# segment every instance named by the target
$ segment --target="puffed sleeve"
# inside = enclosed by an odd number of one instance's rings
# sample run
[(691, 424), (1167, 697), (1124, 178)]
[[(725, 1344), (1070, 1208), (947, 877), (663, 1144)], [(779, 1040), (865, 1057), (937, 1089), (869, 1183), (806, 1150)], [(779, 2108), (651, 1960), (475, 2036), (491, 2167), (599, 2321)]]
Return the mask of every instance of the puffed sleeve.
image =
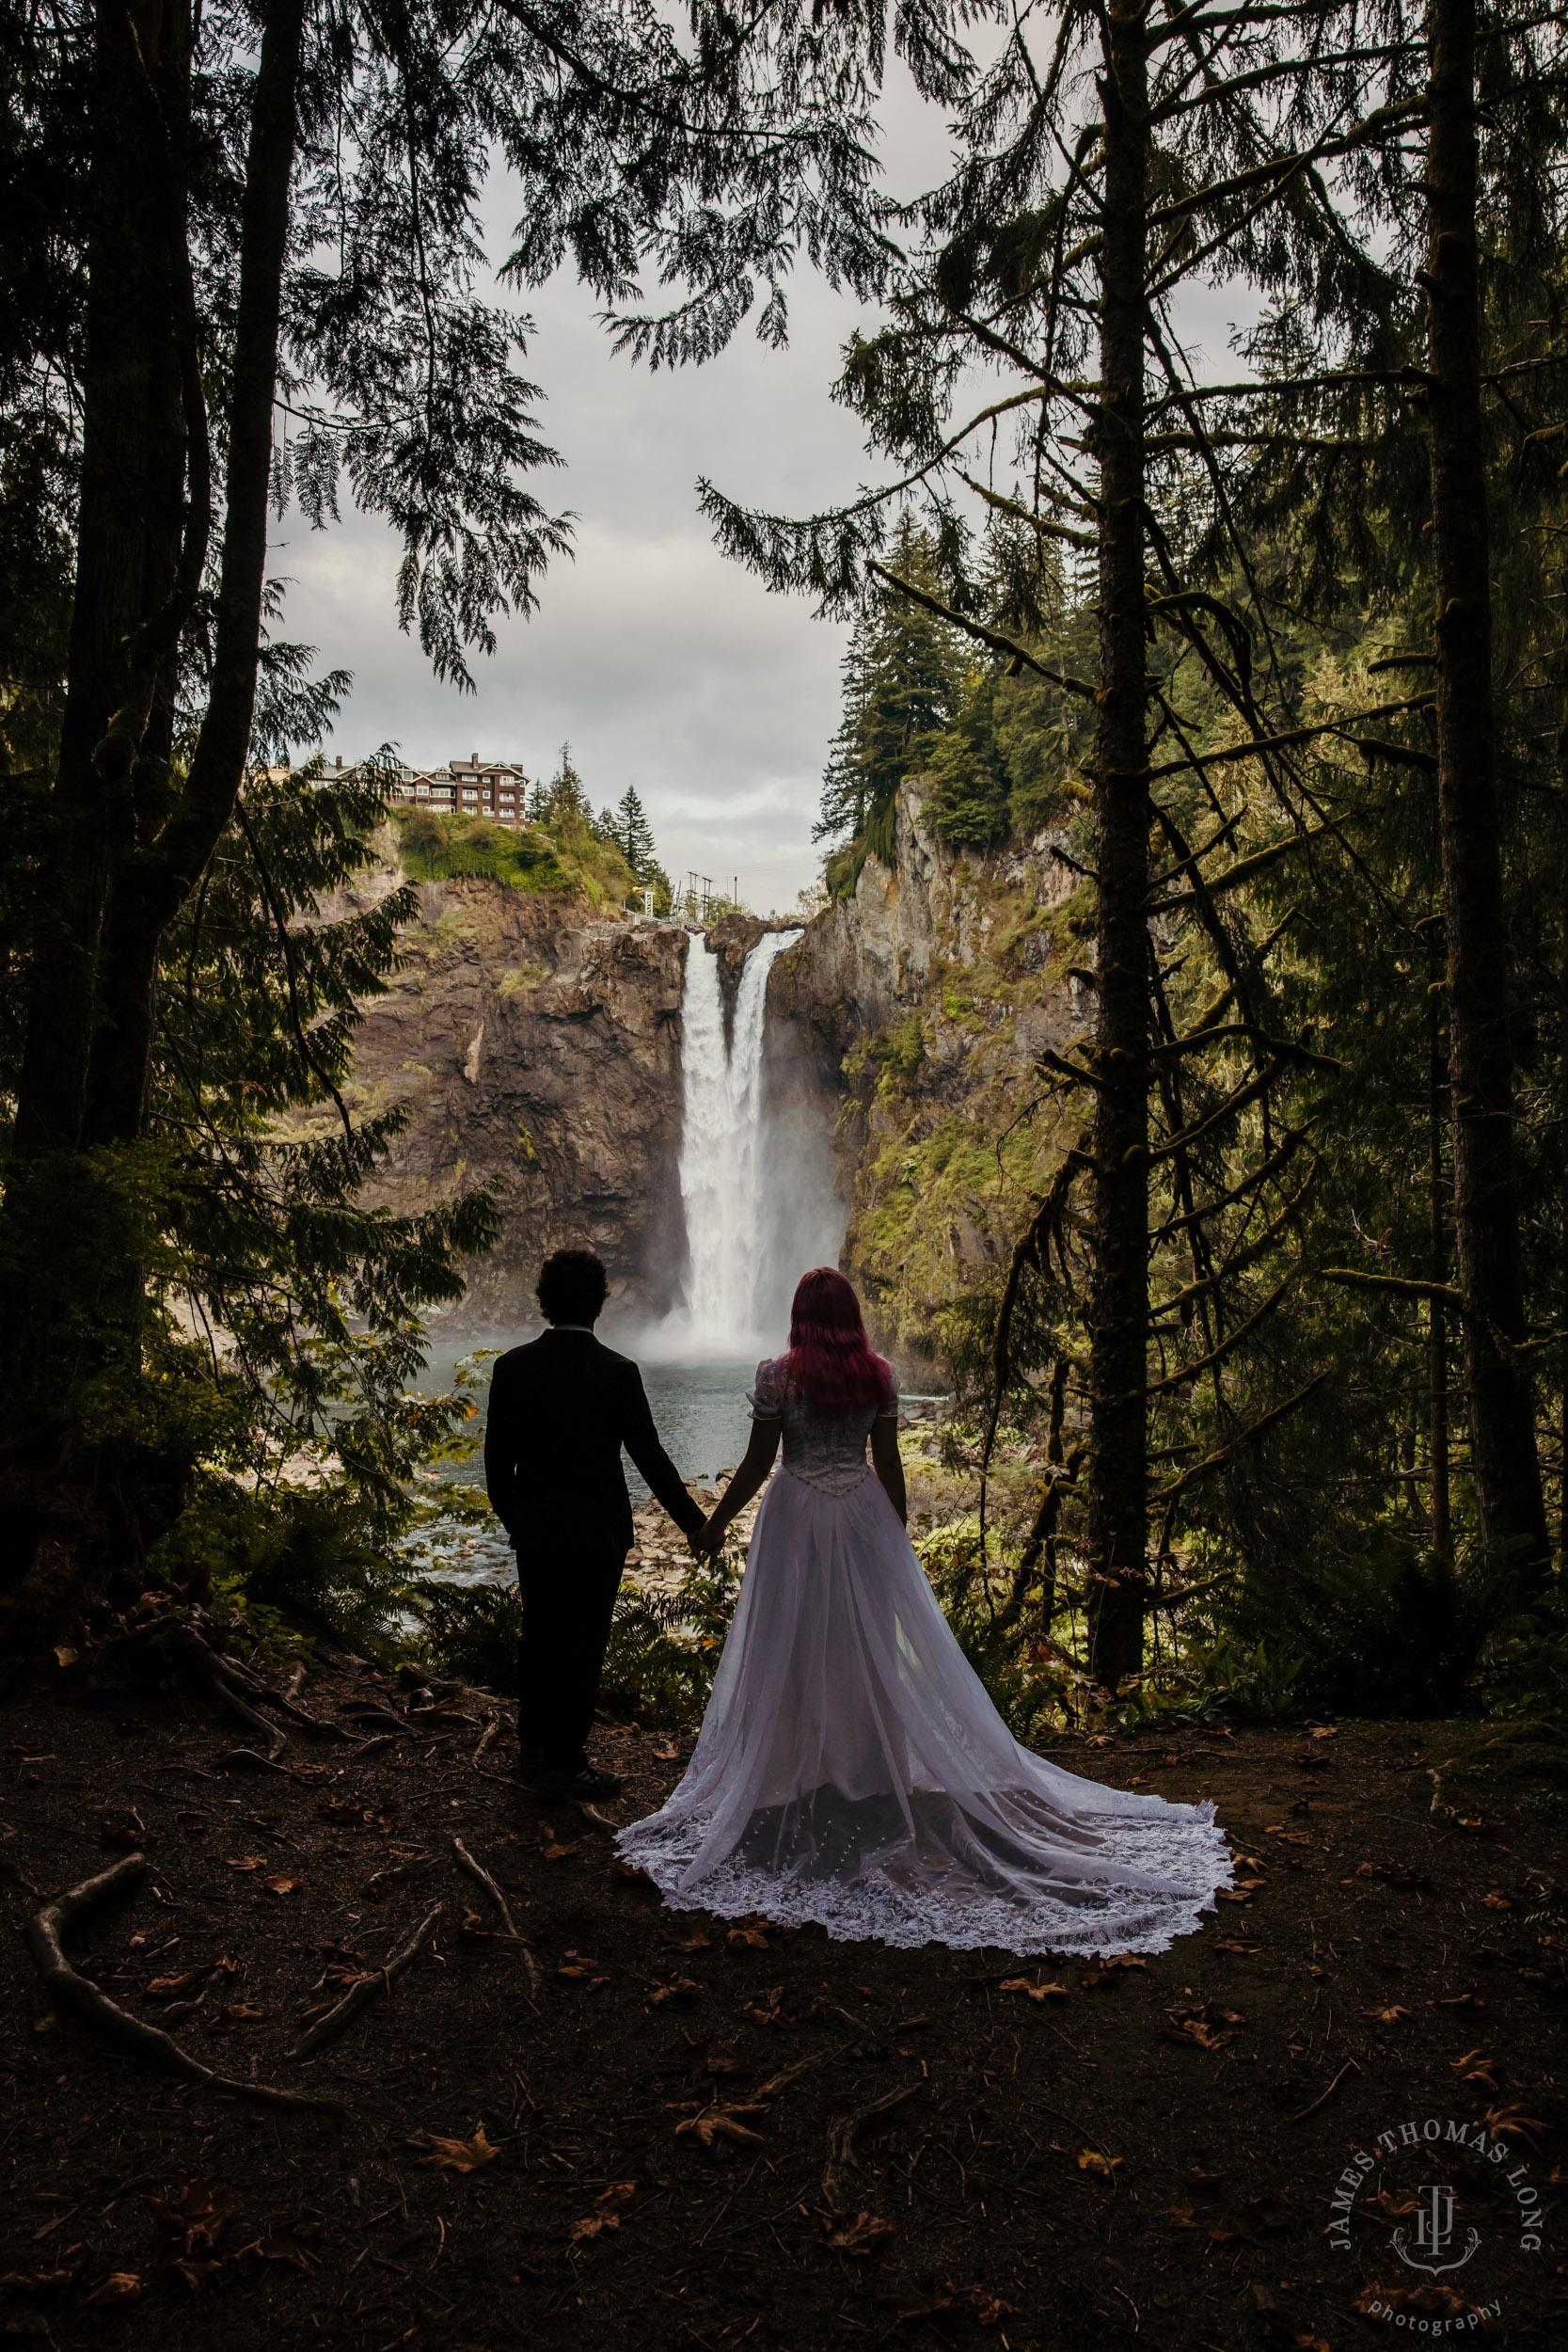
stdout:
[(753, 1390), (747, 1392), (754, 1419), (768, 1422), (782, 1418), (782, 1406), (777, 1383), (775, 1359), (765, 1359), (758, 1364)]
[(899, 1384), (897, 1373), (891, 1365), (887, 1365), (888, 1391), (886, 1398), (878, 1410), (877, 1419), (890, 1418), (896, 1420), (899, 1410)]

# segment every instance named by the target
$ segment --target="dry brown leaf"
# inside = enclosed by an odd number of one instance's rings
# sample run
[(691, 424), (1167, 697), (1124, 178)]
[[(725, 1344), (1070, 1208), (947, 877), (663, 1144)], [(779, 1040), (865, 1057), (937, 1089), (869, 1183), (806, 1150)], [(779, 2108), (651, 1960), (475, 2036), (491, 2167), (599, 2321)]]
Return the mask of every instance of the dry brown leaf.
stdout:
[(1388, 2007), (1370, 2010), (1361, 2012), (1364, 2018), (1389, 2026), (1399, 2025), (1410, 2021), (1413, 2013), (1409, 2009), (1399, 2005), (1393, 2005)]
[(611, 2213), (582, 2217), (571, 2225), (568, 2232), (569, 2242), (581, 2242), (593, 2240), (604, 2232), (620, 2230), (619, 2214)]
[(1491, 2138), (1522, 2137), (1534, 2142), (1550, 2128), (1546, 2123), (1528, 2115), (1520, 2106), (1488, 2109), (1486, 2119)]
[(150, 1981), (144, 1989), (146, 1998), (161, 2001), (177, 1999), (194, 1991), (219, 1972), (231, 1977), (238, 1974), (238, 1963), (226, 1955), (217, 1955), (208, 1961), (195, 1964), (176, 1975), (157, 1978)]
[(716, 1940), (713, 1931), (700, 1924), (695, 1924), (683, 1934), (673, 1931), (664, 1932), (661, 1939), (670, 1948), (677, 1952), (689, 1953), (712, 1947)]
[(1450, 2062), (1450, 2069), (1464, 2081), (1480, 2083), (1484, 2089), (1496, 2092), (1497, 2086), (1492, 2074), (1496, 2062), (1477, 2047)]
[(603, 2190), (596, 2201), (601, 2207), (618, 2207), (629, 2203), (635, 2197), (637, 2185), (633, 2180), (610, 2184)]
[(830, 2248), (856, 2255), (869, 2254), (895, 2233), (893, 2225), (885, 2219), (867, 2211), (860, 2211), (850, 2218), (841, 2219), (832, 2216), (824, 2216), (826, 2243)]
[(556, 1972), (558, 1977), (582, 1982), (591, 1990), (610, 1980), (609, 1975), (601, 1964), (575, 1951), (567, 1951)]
[(261, 1883), (265, 1890), (278, 1898), (285, 1898), (305, 1883), (301, 1879), (281, 1874), (276, 1874), (262, 1879)]
[(1055, 1998), (1069, 1998), (1068, 1989), (1059, 1983), (1036, 1984), (1022, 1977), (1004, 1980), (998, 1988), (1003, 1993), (1020, 1993), (1037, 2004)]
[(672, 1980), (665, 1984), (656, 1984), (647, 1994), (646, 2007), (653, 2009), (668, 2001), (688, 2002), (697, 1998), (701, 1989), (694, 1979), (683, 1977)]
[(1512, 1899), (1497, 1889), (1487, 1893), (1483, 1898), (1483, 1907), (1493, 1911), (1505, 1912), (1512, 1911), (1514, 1907)]
[(218, 2239), (237, 2211), (231, 2192), (220, 2185), (213, 2185), (200, 2176), (181, 2176), (167, 2199), (153, 2198), (149, 2201), (153, 2216), (172, 2233), (182, 2241), (182, 2252), (187, 2256), (215, 2248)]
[(744, 1922), (728, 1930), (727, 1942), (731, 1947), (768, 1949), (768, 1937), (761, 1923)]
[(717, 2137), (741, 2143), (760, 2142), (761, 2135), (737, 2120), (742, 2116), (767, 2113), (766, 2105), (752, 2104), (721, 2108), (714, 2107), (687, 2118), (676, 2126), (676, 2137), (692, 2134), (704, 2147), (712, 2147)]
[(541, 1838), (538, 1850), (539, 1855), (545, 1861), (554, 1863), (571, 1858), (578, 1852), (580, 1841), (563, 1843), (554, 1838)]
[(1084, 2150), (1077, 2157), (1078, 2169), (1108, 2179), (1124, 2161), (1118, 2157), (1108, 2157), (1094, 2150)]
[(240, 2002), (221, 2006), (206, 2017), (205, 2025), (207, 2032), (217, 2033), (230, 2031), (246, 2025), (262, 2022), (266, 2013), (250, 2003)]
[(1484, 2010), (1486, 2007), (1485, 1996), (1479, 1988), (1473, 1988), (1463, 1994), (1443, 1998), (1438, 2001), (1438, 2006), (1473, 2010)]
[(265, 1858), (253, 1855), (245, 1855), (241, 1857), (228, 1859), (226, 1867), (235, 1871), (251, 1872), (263, 1869), (267, 1867)]
[(912, 2280), (895, 2295), (882, 2299), (892, 2306), (895, 2322), (906, 2323), (929, 2317), (951, 2309), (955, 2299), (956, 2290), (951, 2282), (927, 2278)]
[(426, 2132), (421, 2137), (433, 2153), (420, 2159), (421, 2166), (437, 2169), (450, 2169), (466, 2175), (493, 2161), (500, 2151), (488, 2141), (482, 2123), (476, 2126), (472, 2139), (467, 2141)]
[(108, 2274), (86, 2298), (87, 2306), (130, 2302), (139, 2298), (143, 2291), (143, 2281), (139, 2275), (130, 2271), (115, 2271)]
[(1013, 2312), (1014, 2307), (982, 2287), (974, 2286), (970, 2289), (971, 2305), (978, 2324), (983, 2327), (990, 2327)]

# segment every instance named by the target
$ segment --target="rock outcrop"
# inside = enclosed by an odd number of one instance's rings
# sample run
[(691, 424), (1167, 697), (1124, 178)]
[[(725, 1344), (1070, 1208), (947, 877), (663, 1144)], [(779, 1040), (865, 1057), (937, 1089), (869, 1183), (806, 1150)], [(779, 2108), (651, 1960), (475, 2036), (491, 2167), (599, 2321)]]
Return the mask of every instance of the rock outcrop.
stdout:
[[(402, 934), (403, 965), (389, 992), (366, 1005), (347, 1098), (351, 1110), (370, 1115), (402, 1104), (409, 1120), (366, 1196), (402, 1212), (429, 1205), (487, 1180), (496, 1184), (505, 1224), (495, 1253), (474, 1264), (457, 1325), (482, 1332), (531, 1312), (539, 1259), (554, 1247), (592, 1247), (605, 1259), (615, 1295), (630, 1308), (662, 1312), (678, 1283), (683, 1240), (677, 1175), (681, 1116), (680, 1010), (687, 934), (679, 923), (602, 916), (585, 904), (480, 878), (421, 885), (420, 921)], [(388, 894), (402, 879), (389, 835), (381, 864), (322, 912), (339, 917)]]
[(852, 898), (832, 902), (773, 967), (769, 993), (773, 1082), (787, 1090), (832, 1085), (842, 1098), (838, 1130), (851, 1207), (842, 1263), (862, 1287), (885, 1342), (919, 1359), (942, 1353), (942, 1310), (1005, 1260), (1047, 1168), (1060, 1152), (1062, 1124), (1039, 1069), (1043, 1051), (1063, 1051), (1086, 1020), (1087, 988), (1068, 969), (1080, 950), (1072, 901), (1079, 876), (1054, 853), (1066, 841), (1060, 830), (982, 857), (947, 849), (924, 824), (921, 785), (914, 779), (899, 792), (894, 864), (867, 858)]

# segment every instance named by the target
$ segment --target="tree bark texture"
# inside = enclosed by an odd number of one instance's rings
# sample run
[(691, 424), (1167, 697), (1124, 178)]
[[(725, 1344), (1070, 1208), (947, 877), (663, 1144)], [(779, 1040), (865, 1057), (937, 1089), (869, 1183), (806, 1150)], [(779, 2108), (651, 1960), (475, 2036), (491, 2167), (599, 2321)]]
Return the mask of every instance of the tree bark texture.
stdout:
[[(175, 98), (190, 73), (190, 27), (185, 9), (139, 0), (129, 8), (102, 0), (95, 16), (91, 100), (95, 136), (89, 203), (82, 463), (75, 588), (54, 810), (59, 829), (59, 885), (36, 944), (15, 1126), (16, 1148), (24, 1156), (73, 1149), (79, 1138), (93, 1035), (101, 1006), (98, 957), (114, 867), (134, 839), (133, 784), (127, 772), (106, 778), (96, 756), (113, 716), (131, 693), (133, 646), (140, 627), (172, 586), (181, 538), (184, 462), (179, 362), (172, 335), (161, 99)], [(171, 713), (166, 692), (158, 716), (166, 740)]]
[(1149, 821), (1147, 728), (1144, 482), (1145, 228), (1148, 138), (1147, 49), (1141, 0), (1117, 0), (1104, 24), (1105, 174), (1100, 338), (1101, 384), (1095, 436), (1099, 475), (1099, 710), (1093, 757), (1098, 863), (1096, 1095), (1089, 1386), (1091, 1421), (1086, 1536), (1091, 1575), (1090, 1659), (1096, 1679), (1112, 1688), (1142, 1664), (1147, 1542), (1148, 946), (1147, 912)]
[(1513, 1125), (1513, 1079), (1493, 723), (1491, 596), (1481, 382), (1481, 298), (1477, 237), (1476, 32), (1474, 0), (1432, 0), (1429, 21), (1431, 125), (1427, 161), (1429, 424), (1433, 513), (1437, 756), (1447, 949), (1454, 1184), (1454, 1235), (1478, 1512), (1485, 1544), (1516, 1546), (1520, 1568), (1534, 1573), (1546, 1566), (1548, 1545), (1528, 1375), (1510, 1351), (1526, 1337)]
[(197, 882), (232, 815), (245, 771), (254, 714), (265, 565), (274, 406), (304, 21), (304, 0), (271, 0), (266, 15), (252, 107), (242, 230), (228, 442), (228, 468), (213, 666), (206, 708), (183, 791), (171, 818), (124, 870), (110, 906), (102, 953), (104, 994), (113, 1015), (98, 1031), (88, 1074), (82, 1133), (87, 1144), (129, 1142), (140, 1134), (145, 1116), (155, 1005), (157, 961), (163, 932)]
[[(1442, 1035), (1439, 953), (1433, 924), (1428, 967), (1428, 1028), (1429, 1279), (1435, 1289), (1448, 1283), (1445, 1147), (1447, 1093)], [(1430, 1528), (1433, 1550), (1447, 1556), (1451, 1547), (1450, 1518), (1449, 1414), (1447, 1310), (1435, 1294), (1428, 1304), (1428, 1378)]]

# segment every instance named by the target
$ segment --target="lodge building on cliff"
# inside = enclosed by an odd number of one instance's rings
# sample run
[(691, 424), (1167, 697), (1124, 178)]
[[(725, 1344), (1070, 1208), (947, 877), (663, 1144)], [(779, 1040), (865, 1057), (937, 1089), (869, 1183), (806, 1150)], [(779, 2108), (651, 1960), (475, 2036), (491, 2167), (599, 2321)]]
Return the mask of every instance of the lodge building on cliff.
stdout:
[(446, 766), (426, 771), (400, 764), (391, 787), (392, 801), (427, 805), (437, 813), (481, 815), (516, 830), (527, 821), (527, 801), (530, 781), (518, 763), (500, 760), (482, 761), (476, 752), (470, 759), (452, 758)]

